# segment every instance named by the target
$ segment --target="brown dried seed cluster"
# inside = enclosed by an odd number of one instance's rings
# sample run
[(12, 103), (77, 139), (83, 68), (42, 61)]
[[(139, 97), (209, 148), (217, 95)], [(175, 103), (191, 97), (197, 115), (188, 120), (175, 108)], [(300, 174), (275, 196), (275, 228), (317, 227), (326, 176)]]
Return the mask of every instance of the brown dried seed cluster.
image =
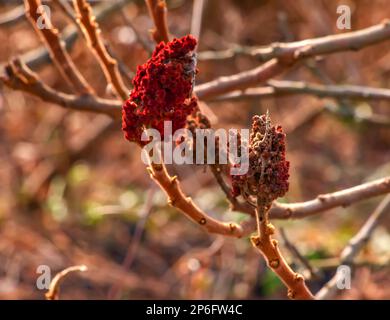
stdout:
[(256, 116), (255, 115), (252, 120), (249, 151), (249, 169), (247, 174), (232, 176), (233, 196), (241, 195), (248, 200), (252, 197), (260, 199), (264, 204), (268, 204), (277, 198), (283, 196), (288, 190), (289, 185), (288, 181), (289, 175), (289, 163), (285, 157), (285, 136), (281, 126), (272, 126), (268, 115)]

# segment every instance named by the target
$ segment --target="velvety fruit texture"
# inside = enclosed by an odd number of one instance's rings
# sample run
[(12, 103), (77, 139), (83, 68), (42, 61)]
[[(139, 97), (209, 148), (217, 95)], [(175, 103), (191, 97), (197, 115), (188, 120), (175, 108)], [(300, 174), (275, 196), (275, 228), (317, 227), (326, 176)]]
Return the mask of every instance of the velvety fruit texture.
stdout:
[(191, 97), (196, 71), (196, 59), (193, 51), (197, 43), (196, 39), (191, 34), (167, 43), (161, 42), (155, 49), (150, 59), (144, 64), (138, 67), (136, 74), (133, 80), (133, 89), (128, 100), (124, 104), (122, 110), (122, 128), (125, 134), (125, 138), (131, 141), (141, 143), (141, 137), (142, 131), (146, 128), (154, 128), (158, 130), (163, 138), (163, 129), (164, 121), (172, 121), (172, 129), (174, 131), (185, 126), (187, 116), (196, 108), (197, 104), (196, 98)]

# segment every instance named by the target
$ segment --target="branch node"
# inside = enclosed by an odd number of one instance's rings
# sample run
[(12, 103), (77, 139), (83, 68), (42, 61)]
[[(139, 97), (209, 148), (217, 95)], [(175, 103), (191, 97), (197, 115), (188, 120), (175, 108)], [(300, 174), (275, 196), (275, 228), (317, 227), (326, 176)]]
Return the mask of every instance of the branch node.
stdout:
[(273, 235), (275, 232), (275, 227), (271, 224), (273, 223), (269, 223), (266, 225), (265, 234), (268, 235)]
[(304, 281), (304, 277), (300, 274), (296, 273), (295, 276), (295, 281), (299, 282)]
[(205, 225), (207, 221), (206, 218), (202, 218), (199, 220), (199, 224), (201, 225)]
[(279, 259), (274, 259), (269, 261), (269, 266), (274, 269), (278, 268), (280, 264), (280, 263)]
[(326, 202), (328, 198), (328, 196), (326, 195), (321, 194), (317, 196), (317, 199), (322, 202)]
[(169, 205), (173, 207), (175, 206), (175, 204), (176, 200), (172, 198), (168, 198), (167, 202), (168, 204)]
[(151, 178), (154, 178), (154, 172), (152, 168), (150, 167), (146, 167), (146, 169)]
[(287, 296), (288, 298), (293, 300), (295, 297), (295, 292), (293, 290), (289, 289), (288, 288)]
[(158, 172), (162, 171), (163, 167), (162, 164), (153, 164), (153, 170)]
[(252, 244), (256, 247), (259, 247), (261, 243), (260, 237), (257, 234), (256, 236), (252, 236), (251, 239)]

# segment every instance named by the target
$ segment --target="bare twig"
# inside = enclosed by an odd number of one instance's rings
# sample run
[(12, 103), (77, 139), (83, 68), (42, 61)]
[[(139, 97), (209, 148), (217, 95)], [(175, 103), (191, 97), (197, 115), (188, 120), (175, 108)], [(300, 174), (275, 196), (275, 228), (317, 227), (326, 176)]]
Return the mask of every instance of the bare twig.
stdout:
[(341, 100), (349, 99), (358, 100), (390, 100), (390, 90), (383, 88), (375, 88), (363, 86), (343, 85), (328, 85), (314, 84), (298, 81), (287, 81), (271, 80), (267, 82), (268, 86), (257, 88), (250, 88), (243, 90), (236, 90), (223, 95), (212, 98), (210, 102), (233, 101), (240, 101), (244, 99), (259, 99), (269, 97), (302, 94), (314, 95), (323, 98), (330, 97), (340, 102), (336, 105), (326, 103), (315, 113), (327, 111), (334, 115), (339, 119), (346, 119), (351, 120), (355, 123), (367, 125), (386, 127), (390, 127), (390, 120), (387, 116), (378, 114), (366, 115), (362, 115), (355, 112), (352, 106), (348, 109), (339, 107)]
[(81, 265), (77, 266), (73, 266), (69, 267), (58, 273), (56, 275), (51, 282), (50, 285), (49, 289), (45, 296), (47, 300), (57, 300), (59, 299), (59, 295), (60, 285), (61, 283), (68, 274), (74, 272), (78, 271), (81, 272), (87, 271), (87, 267), (84, 265)]
[(20, 21), (22, 21), (25, 13), (23, 5), (20, 5), (16, 7), (5, 12), (0, 15), (0, 26), (3, 27), (7, 27), (12, 25)]
[[(314, 199), (309, 201), (298, 203), (282, 204), (274, 201), (272, 206), (269, 212), (270, 218), (277, 219), (300, 219), (317, 214), (336, 207), (345, 207), (353, 203), (390, 192), (390, 176), (367, 183), (333, 193), (318, 196)], [(253, 232), (256, 228), (256, 220), (252, 218), (241, 223), (242, 235), (245, 236)], [(254, 215), (253, 208), (250, 206), (241, 206), (239, 211)]]
[[(214, 51), (202, 51), (198, 53), (197, 59), (200, 61), (220, 61), (222, 62), (229, 59), (233, 59), (239, 56), (244, 56), (255, 57), (255, 51), (259, 48), (257, 47), (250, 47), (238, 45), (234, 45), (233, 47), (224, 50)], [(264, 60), (258, 59), (262, 62)]]
[[(337, 207), (346, 207), (356, 202), (361, 201), (390, 192), (390, 177), (386, 177), (332, 193), (319, 195), (315, 198), (309, 201), (293, 203), (279, 203), (274, 201), (269, 213), (271, 219), (299, 219), (314, 215)], [(240, 206), (238, 211), (241, 211), (249, 214), (254, 215), (254, 211), (252, 207), (248, 206)], [(249, 230), (253, 230), (254, 226), (254, 220), (250, 220), (245, 223), (245, 229)]]
[(139, 32), (137, 28), (133, 23), (127, 12), (123, 9), (119, 11), (121, 15), (126, 24), (131, 28), (136, 36), (137, 39), (142, 46), (148, 53), (152, 53), (154, 49), (154, 46), (152, 42), (149, 38), (145, 37)]
[(100, 35), (101, 31), (95, 17), (93, 15), (90, 5), (84, 0), (73, 0), (75, 10), (83, 30), (85, 38), (87, 39), (89, 45), (96, 56), (104, 73), (108, 83), (112, 85), (118, 96), (124, 100), (127, 99), (129, 90), (126, 87), (120, 74), (117, 61), (112, 57), (111, 57), (106, 48)]
[(274, 56), (274, 58), (254, 69), (242, 72), (234, 75), (221, 77), (206, 83), (196, 86), (194, 92), (202, 99), (207, 99), (234, 90), (247, 88), (266, 81), (282, 72), (299, 60), (317, 55), (329, 54), (342, 51), (356, 50), (390, 39), (390, 22), (386, 20), (380, 24), (361, 30), (338, 35), (333, 35), (325, 37), (301, 41), (288, 45), (276, 47), (270, 50)]
[[(74, 96), (54, 90), (42, 82), (38, 75), (34, 73), (22, 62), (18, 59), (14, 59), (5, 69), (5, 74), (1, 76), (2, 82), (11, 88), (25, 91), (38, 97), (47, 102), (55, 103), (67, 109), (93, 112), (108, 115), (113, 118), (119, 118), (121, 105), (120, 101), (102, 99), (92, 95)], [(70, 153), (70, 162), (73, 162), (80, 158), (84, 153), (98, 139), (114, 127), (118, 127), (118, 123), (102, 115), (102, 118), (98, 117), (94, 122), (90, 129), (84, 131), (83, 137), (77, 136), (73, 144), (73, 140), (69, 147)], [(35, 195), (43, 184), (55, 174), (58, 170), (58, 165), (54, 165), (48, 158), (40, 163), (36, 169), (25, 181), (23, 185), (23, 190), (27, 190), (30, 195)]]
[(206, 0), (194, 0), (193, 3), (191, 26), (190, 32), (195, 38), (199, 39), (201, 31), (203, 12)]
[(310, 291), (305, 284), (304, 277), (301, 275), (294, 272), (283, 257), (276, 240), (271, 237), (275, 230), (274, 226), (269, 222), (268, 213), (269, 208), (263, 204), (261, 200), (258, 200), (256, 214), (258, 225), (258, 233), (256, 236), (252, 236), (251, 239), (253, 246), (259, 249), (259, 250), (266, 260), (269, 267), (280, 279), (285, 284), (288, 289), (288, 297), (291, 299), (301, 299), (310, 300), (314, 298)]
[[(355, 236), (349, 241), (347, 246), (345, 247), (340, 256), (340, 265), (352, 266), (353, 261), (360, 251), (370, 238), (373, 231), (378, 224), (381, 217), (386, 214), (390, 211), (390, 193), (382, 200), (378, 206), (373, 212), (365, 223)], [(328, 281), (325, 285), (316, 295), (316, 299), (326, 299), (332, 297), (337, 291), (337, 283), (339, 278), (337, 272), (332, 279)]]
[(250, 87), (260, 83), (264, 83), (271, 78), (281, 73), (294, 63), (294, 58), (289, 58), (291, 59), (281, 60), (273, 59), (254, 69), (242, 72), (229, 76), (223, 76), (209, 82), (195, 86), (194, 91), (197, 96), (201, 99), (206, 100), (236, 89), (242, 89)]
[(330, 114), (334, 116), (338, 119), (350, 121), (356, 124), (360, 125), (373, 126), (377, 128), (381, 127), (386, 128), (390, 127), (390, 118), (385, 115), (381, 114), (373, 114), (367, 113), (369, 114), (361, 113), (357, 112), (355, 108), (348, 104), (341, 102), (337, 103), (339, 104), (326, 103), (323, 107), (323, 111), (329, 112)]
[(390, 209), (390, 194), (384, 198), (363, 226), (355, 236), (350, 240), (348, 244), (345, 248), (340, 255), (343, 263), (351, 263), (356, 256), (369, 239), (373, 231), (379, 223), (379, 220), (383, 215), (388, 213)]
[(280, 232), (282, 240), (284, 245), (289, 251), (306, 269), (309, 273), (312, 278), (318, 276), (318, 271), (313, 268), (308, 260), (304, 257), (293, 243), (289, 240), (285, 231), (284, 228), (280, 228)]
[(332, 53), (340, 51), (353, 50), (358, 50), (366, 46), (374, 44), (388, 39), (389, 33), (389, 21), (385, 20), (382, 24), (376, 25), (357, 31), (336, 35), (331, 35), (317, 38), (291, 42), (279, 43), (274, 43), (270, 45), (257, 47), (244, 46), (236, 45), (235, 47), (220, 51), (208, 51), (200, 52), (198, 56), (199, 60), (219, 60), (230, 59), (240, 55), (250, 56), (262, 62), (268, 61), (274, 58), (280, 58), (292, 53), (306, 57)]
[[(53, 26), (45, 11), (41, 9), (42, 4), (40, 0), (25, 0), (26, 11), (26, 15), (30, 21), (35, 30), (40, 36), (45, 43), (50, 53), (51, 58), (64, 79), (71, 85), (76, 92), (83, 94), (93, 93), (92, 89), (77, 69), (64, 47), (62, 40), (60, 39), (58, 30)], [(42, 28), (38, 25), (41, 19), (46, 25), (46, 26)]]
[(75, 17), (74, 12), (72, 7), (68, 2), (68, 0), (53, 0), (53, 3), (60, 8), (62, 12), (66, 15), (68, 19), (72, 21), (78, 28), (81, 32), (81, 28), (80, 26), (77, 22), (77, 20)]
[(13, 89), (25, 91), (38, 97), (45, 101), (57, 104), (65, 108), (76, 110), (93, 112), (106, 114), (114, 118), (120, 118), (121, 114), (121, 102), (116, 100), (111, 100), (99, 98), (93, 95), (87, 94), (88, 95), (77, 96), (57, 91), (48, 86), (40, 80), (39, 76), (28, 68), (23, 62), (16, 58), (5, 67), (5, 74), (1, 75), (0, 80), (7, 86)]
[(231, 188), (225, 181), (222, 172), (221, 168), (217, 165), (209, 165), (209, 166), (214, 177), (230, 204), (232, 210), (244, 212), (251, 214), (254, 216), (254, 212), (253, 207), (252, 207), (245, 202), (245, 203), (239, 201), (232, 195)]
[(151, 32), (151, 34), (156, 43), (158, 43), (162, 41), (167, 42), (169, 41), (169, 34), (167, 22), (167, 8), (165, 0), (145, 0), (149, 11), (149, 14), (153, 20), (155, 27)]
[(168, 203), (179, 210), (192, 220), (204, 228), (207, 232), (219, 234), (236, 237), (240, 237), (244, 234), (242, 228), (238, 224), (231, 222), (221, 222), (211, 217), (194, 204), (191, 198), (186, 196), (182, 190), (179, 182), (176, 176), (172, 177), (169, 174), (164, 164), (158, 164), (151, 162), (148, 168), (150, 176), (161, 188), (165, 192), (168, 197)]
[(303, 218), (309, 216), (337, 207), (345, 207), (353, 203), (390, 192), (390, 177), (385, 177), (374, 181), (355, 186), (351, 188), (331, 193), (319, 195), (314, 199), (305, 202), (285, 204), (279, 203), (274, 203), (274, 205), (270, 211), (270, 217), (276, 219), (286, 219), (290, 218), (295, 219)]
[(254, 99), (272, 96), (277, 96), (299, 94), (315, 95), (321, 98), (325, 97), (338, 98), (346, 98), (360, 100), (390, 100), (390, 89), (361, 86), (347, 85), (325, 85), (302, 82), (303, 81), (287, 81), (271, 80), (267, 82), (267, 86), (258, 88), (250, 88), (243, 90), (237, 90), (224, 95), (218, 96), (213, 98), (212, 101), (232, 101), (244, 99)]
[[(352, 99), (357, 100), (390, 100), (390, 90), (382, 88), (375, 88), (362, 86), (342, 85), (327, 85), (313, 84), (297, 81), (285, 81), (271, 80), (267, 82), (268, 86), (257, 88), (250, 88), (243, 90), (236, 90), (226, 94), (212, 98), (211, 101), (217, 102), (226, 101), (239, 101), (243, 99), (255, 99), (264, 98), (272, 96), (279, 96), (299, 94), (304, 94), (315, 95), (321, 98), (327, 97), (335, 99), (342, 103), (338, 100)], [(338, 118), (351, 120), (355, 123), (385, 127), (390, 127), (390, 119), (384, 115), (377, 114), (369, 115), (365, 115), (357, 114), (352, 107), (347, 109), (339, 107), (339, 104), (335, 105), (326, 103), (318, 112), (327, 111), (334, 115)]]

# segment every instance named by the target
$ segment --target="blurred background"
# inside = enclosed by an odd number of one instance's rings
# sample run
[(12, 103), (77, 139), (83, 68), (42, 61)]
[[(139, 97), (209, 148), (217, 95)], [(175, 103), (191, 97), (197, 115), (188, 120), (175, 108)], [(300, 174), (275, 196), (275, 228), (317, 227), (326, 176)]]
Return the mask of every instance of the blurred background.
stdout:
[[(124, 139), (119, 125), (111, 123), (107, 116), (66, 110), (27, 94), (0, 87), (0, 299), (44, 299), (44, 291), (36, 287), (38, 265), (48, 265), (54, 274), (72, 265), (87, 264), (88, 272), (70, 274), (61, 285), (60, 299), (155, 299), (273, 299), (286, 297), (286, 289), (266, 267), (264, 261), (246, 238), (237, 240), (207, 234), (167, 204), (165, 195), (151, 181), (140, 158), (139, 148)], [(273, 122), (282, 125), (287, 134), (287, 157), (291, 164), (290, 190), (282, 202), (295, 202), (309, 200), (318, 194), (336, 191), (390, 174), (390, 101), (357, 101), (322, 99), (308, 95), (289, 95), (241, 101), (208, 102), (215, 128), (249, 128), (251, 116), (269, 111)], [(349, 5), (352, 12), (352, 31), (368, 27), (390, 17), (389, 2), (385, 0), (335, 1), (206, 0), (199, 42), (198, 84), (255, 67), (261, 62), (240, 53), (224, 60), (208, 52), (244, 46), (256, 46), (279, 42), (299, 40), (345, 32), (337, 29), (337, 5)], [(288, 238), (307, 259), (315, 271), (313, 275), (282, 246), (283, 251), (294, 268), (310, 278), (309, 285), (315, 293), (334, 274), (340, 252), (382, 199), (378, 197), (343, 208), (338, 208), (303, 220), (274, 222), (277, 227), (283, 227)], [(355, 52), (343, 52), (299, 63), (277, 78), (319, 83), (349, 84), (388, 88), (390, 83), (390, 41)], [(110, 50), (120, 61), (128, 86), (137, 66), (148, 60), (149, 52), (144, 48), (153, 47), (148, 31), (152, 26), (144, 1), (125, 1), (120, 5), (108, 1), (93, 1), (94, 12), (99, 13), (99, 23)], [(31, 66), (48, 85), (65, 92), (70, 90), (48, 58), (38, 56), (43, 44), (23, 14), (23, 1), (4, 1), (0, 2), (0, 60), (3, 64), (15, 56), (34, 60)], [(345, 290), (337, 297), (344, 299), (389, 299), (390, 220), (386, 218), (376, 230), (371, 240), (358, 257), (351, 290)], [(245, 215), (228, 211), (228, 204), (207, 168), (196, 166), (169, 166), (170, 173), (179, 174), (184, 189), (200, 207), (220, 219), (241, 221)], [(82, 73), (100, 96), (111, 97), (99, 65), (76, 30), (72, 21), (57, 5), (48, 0), (54, 22), (69, 46), (71, 56)], [(182, 36), (190, 32), (193, 1), (168, 0), (168, 22), (172, 35)]]

